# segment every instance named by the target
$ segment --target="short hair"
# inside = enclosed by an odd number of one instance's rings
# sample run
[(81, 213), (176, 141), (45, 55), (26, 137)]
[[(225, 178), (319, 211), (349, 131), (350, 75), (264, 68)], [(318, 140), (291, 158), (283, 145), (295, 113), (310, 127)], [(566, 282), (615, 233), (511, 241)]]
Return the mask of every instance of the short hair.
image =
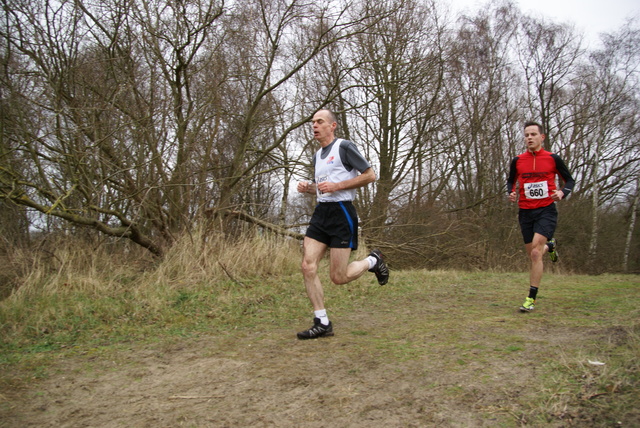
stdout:
[(544, 128), (540, 123), (533, 121), (529, 121), (524, 124), (524, 129), (525, 129), (530, 126), (537, 126), (540, 134), (545, 134), (545, 132)]
[(331, 110), (327, 109), (322, 109), (319, 111), (326, 111), (328, 115), (328, 117), (332, 124), (333, 123), (338, 123), (337, 117)]

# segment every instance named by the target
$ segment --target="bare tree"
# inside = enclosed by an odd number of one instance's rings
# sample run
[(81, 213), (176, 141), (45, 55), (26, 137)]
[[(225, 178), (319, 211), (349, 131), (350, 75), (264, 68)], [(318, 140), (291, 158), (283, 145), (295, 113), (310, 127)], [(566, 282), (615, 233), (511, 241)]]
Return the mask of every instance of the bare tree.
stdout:
[(365, 6), (378, 11), (377, 15), (392, 14), (391, 18), (373, 25), (370, 31), (357, 35), (352, 46), (354, 60), (358, 65), (350, 77), (354, 87), (342, 99), (346, 108), (350, 110), (349, 129), (353, 138), (364, 145), (365, 154), (373, 161), (378, 177), (373, 198), (364, 210), (369, 217), (365, 222), (371, 236), (382, 237), (383, 229), (394, 222), (397, 206), (414, 203), (425, 197), (425, 188), (438, 178), (424, 175), (423, 168), (437, 158), (438, 153), (446, 149), (435, 146), (433, 137), (441, 123), (442, 97), (446, 38), (443, 24), (434, 3), (410, 0), (397, 1), (366, 2)]
[(622, 270), (627, 273), (629, 269), (629, 258), (631, 251), (632, 240), (637, 218), (637, 213), (640, 206), (640, 174), (636, 180), (635, 187), (635, 191), (630, 208), (630, 214), (629, 227), (628, 225), (623, 253)]
[[(6, 149), (26, 165), (18, 169), (3, 155), (2, 198), (79, 226), (88, 226), (108, 235), (128, 238), (158, 254), (208, 208), (222, 215), (231, 208), (250, 207), (248, 214), (266, 215), (279, 191), (277, 171), (288, 168), (291, 160), (281, 148), (289, 133), (309, 119), (309, 110), (298, 111), (294, 118), (288, 96), (295, 78), (320, 52), (367, 27), (358, 20), (344, 19), (344, 7), (329, 2), (312, 7), (299, 0), (259, 0), (226, 8), (224, 1), (163, 2), (148, 0), (93, 3), (78, 1), (33, 3), (5, 0), (6, 25), (1, 32), (11, 66), (5, 74), (5, 88), (15, 99), (23, 99), (29, 114), (13, 114), (3, 123), (12, 125)], [(304, 102), (321, 106), (333, 95), (328, 91)], [(29, 78), (28, 92), (15, 83), (25, 76)]]
[(608, 205), (619, 200), (623, 189), (635, 180), (640, 165), (636, 138), (638, 130), (638, 118), (637, 109), (640, 92), (640, 81), (637, 67), (640, 50), (638, 50), (638, 30), (634, 31), (631, 27), (626, 27), (616, 34), (606, 36), (604, 40), (604, 50), (593, 52), (590, 64), (585, 68), (575, 89), (579, 96), (575, 108), (577, 119), (575, 125), (580, 134), (572, 148), (582, 196), (591, 200), (591, 229), (589, 243), (589, 264), (594, 267), (597, 256), (601, 213)]
[(496, 197), (503, 197), (505, 169), (516, 148), (511, 148), (516, 141), (520, 141), (517, 104), (522, 90), (518, 85), (519, 81), (511, 62), (511, 44), (517, 28), (518, 11), (509, 4), (485, 9), (473, 17), (463, 17), (448, 68), (447, 89), (450, 118), (450, 131), (457, 141), (450, 153), (455, 177), (448, 192), (450, 210), (471, 207), (490, 209)]
[[(194, 0), (162, 2), (158, 0), (40, 1), (3, 0), (4, 18), (0, 26), (1, 65), (0, 80), (0, 197), (3, 232), (21, 236), (34, 227), (78, 233), (81, 228), (133, 241), (157, 255), (200, 221), (215, 227), (254, 223), (259, 227), (296, 237), (310, 202), (289, 194), (293, 179), (309, 175), (315, 146), (306, 124), (318, 108), (329, 107), (338, 113), (341, 135), (358, 143), (377, 171), (377, 184), (360, 189), (359, 208), (366, 238), (434, 263), (437, 253), (442, 263), (484, 266), (494, 250), (491, 239), (510, 239), (514, 228), (502, 225), (511, 213), (501, 200), (508, 160), (520, 151), (522, 121), (538, 115), (549, 131), (548, 145), (561, 154), (579, 181), (573, 197), (577, 206), (588, 202), (590, 257), (596, 256), (603, 216), (615, 203), (632, 204), (638, 172), (638, 33), (633, 23), (605, 38), (604, 48), (586, 57), (572, 28), (522, 16), (514, 4), (496, 1), (452, 24), (430, 0), (339, 1), (267, 0), (236, 2)], [(624, 236), (635, 236), (632, 225)], [(628, 255), (633, 242), (624, 243)]]
[(575, 78), (575, 70), (584, 51), (581, 47), (581, 37), (576, 35), (572, 27), (565, 24), (556, 24), (525, 16), (521, 19), (521, 28), (519, 33), (518, 53), (528, 88), (528, 117), (541, 121), (545, 129), (547, 136), (544, 143), (547, 150), (551, 150), (555, 142), (555, 135), (564, 132), (571, 124), (572, 119), (566, 116), (566, 105), (571, 102), (570, 96), (572, 92), (568, 89)]

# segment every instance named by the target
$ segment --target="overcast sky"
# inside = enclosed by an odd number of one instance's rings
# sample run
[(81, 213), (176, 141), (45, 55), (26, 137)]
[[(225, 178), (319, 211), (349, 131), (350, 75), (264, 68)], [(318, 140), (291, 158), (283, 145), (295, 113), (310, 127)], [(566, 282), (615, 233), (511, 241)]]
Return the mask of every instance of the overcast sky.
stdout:
[[(519, 7), (522, 12), (535, 17), (544, 17), (558, 23), (567, 23), (574, 24), (577, 31), (584, 33), (589, 44), (593, 49), (599, 40), (598, 34), (604, 32), (612, 32), (621, 27), (627, 18), (634, 17), (638, 18), (640, 26), (640, 1), (636, 0), (521, 0), (513, 0)], [(480, 0), (448, 0), (454, 10), (460, 11), (464, 10), (472, 12), (488, 2)]]

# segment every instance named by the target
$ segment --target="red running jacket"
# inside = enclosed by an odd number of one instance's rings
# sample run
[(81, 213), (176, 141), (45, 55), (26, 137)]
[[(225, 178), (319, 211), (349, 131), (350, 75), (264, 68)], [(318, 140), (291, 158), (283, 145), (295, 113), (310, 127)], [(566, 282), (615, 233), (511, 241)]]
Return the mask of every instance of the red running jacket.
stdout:
[(560, 176), (564, 182), (563, 193), (566, 198), (573, 189), (575, 182), (566, 166), (560, 157), (555, 154), (542, 149), (533, 153), (528, 151), (514, 158), (511, 162), (509, 176), (507, 182), (507, 194), (516, 190), (516, 183), (519, 183), (519, 193), (518, 204), (521, 209), (533, 209), (545, 207), (554, 202), (550, 196), (556, 188), (556, 175)]

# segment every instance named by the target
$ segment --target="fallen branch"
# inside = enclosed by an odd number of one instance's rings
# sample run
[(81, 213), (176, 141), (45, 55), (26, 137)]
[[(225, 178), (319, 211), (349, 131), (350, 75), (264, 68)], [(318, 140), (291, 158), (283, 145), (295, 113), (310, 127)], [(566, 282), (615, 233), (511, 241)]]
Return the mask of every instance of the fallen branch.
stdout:
[(227, 211), (226, 214), (229, 217), (234, 217), (239, 219), (256, 225), (264, 228), (282, 236), (286, 236), (294, 238), (300, 240), (304, 239), (304, 234), (293, 232), (286, 229), (277, 225), (268, 222), (240, 211)]
[(235, 278), (227, 269), (222, 262), (218, 261), (218, 263), (230, 279), (235, 283), (244, 287), (247, 287), (247, 285), (240, 281)]
[(590, 400), (594, 398), (596, 398), (600, 396), (606, 395), (610, 394), (607, 392), (601, 392), (603, 393), (598, 393), (587, 396), (584, 397), (585, 400)]

